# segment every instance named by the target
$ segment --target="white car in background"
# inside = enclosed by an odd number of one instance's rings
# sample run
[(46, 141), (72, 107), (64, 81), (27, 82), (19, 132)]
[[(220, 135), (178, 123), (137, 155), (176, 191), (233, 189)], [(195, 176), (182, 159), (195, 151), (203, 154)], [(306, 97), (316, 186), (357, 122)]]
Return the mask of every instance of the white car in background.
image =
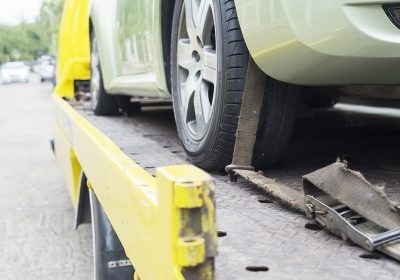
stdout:
[(8, 62), (2, 65), (0, 71), (0, 79), (1, 83), (9, 83), (22, 82), (26, 83), (29, 82), (29, 66), (27, 66), (24, 62), (20, 61), (16, 61), (12, 62)]
[(50, 81), (54, 83), (55, 79), (55, 65), (53, 64), (49, 61), (43, 61), (38, 67), (38, 73), (40, 76), (40, 78), (41, 82)]

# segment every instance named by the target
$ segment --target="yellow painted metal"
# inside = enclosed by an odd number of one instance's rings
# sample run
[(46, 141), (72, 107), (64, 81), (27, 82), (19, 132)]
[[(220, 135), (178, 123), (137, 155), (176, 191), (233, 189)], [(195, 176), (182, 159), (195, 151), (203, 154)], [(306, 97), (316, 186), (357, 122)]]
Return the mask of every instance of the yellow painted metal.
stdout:
[[(160, 210), (172, 218), (163, 220), (163, 228), (168, 229), (169, 237), (173, 243), (173, 247), (169, 247), (168, 258), (172, 258), (174, 262), (187, 269), (190, 267), (199, 274), (201, 275), (202, 279), (213, 279), (213, 259), (216, 254), (216, 246), (217, 240), (215, 221), (215, 208), (213, 199), (214, 185), (209, 176), (202, 170), (189, 165), (183, 166), (174, 166), (159, 168), (157, 171), (157, 179), (160, 184), (159, 194)], [(182, 189), (186, 188), (184, 197), (188, 200), (182, 199)]]
[(177, 207), (186, 208), (194, 208), (201, 207), (203, 202), (202, 198), (204, 194), (204, 189), (200, 182), (184, 182), (182, 183), (177, 183), (175, 186), (175, 203)]
[(178, 241), (178, 263), (183, 266), (193, 267), (202, 263), (205, 259), (205, 242), (204, 238), (196, 237), (197, 238), (190, 239), (180, 238)]
[[(200, 279), (214, 279), (214, 258), (216, 254), (216, 236), (214, 195), (214, 184), (212, 178), (202, 170), (190, 165), (161, 167), (157, 169), (157, 174), (155, 178), (132, 160), (117, 146), (70, 105), (56, 94), (54, 96), (58, 133), (55, 144), (58, 159), (62, 166), (74, 165), (68, 155), (72, 151), (89, 181), (117, 234), (136, 270), (135, 279), (186, 279), (189, 274)], [(65, 172), (67, 180), (71, 181), (72, 172)]]
[(90, 80), (90, 53), (89, 30), (89, 14), (90, 0), (81, 0), (77, 1), (73, 0), (65, 0), (62, 21), (60, 29), (59, 39), (58, 62), (57, 85), (54, 92), (59, 95), (65, 97), (74, 97), (74, 80)]
[(65, 137), (59, 125), (56, 125), (55, 142), (57, 144), (55, 147), (55, 154), (62, 172), (75, 209), (77, 209), (79, 192), (80, 181), (81, 167), (69, 143)]

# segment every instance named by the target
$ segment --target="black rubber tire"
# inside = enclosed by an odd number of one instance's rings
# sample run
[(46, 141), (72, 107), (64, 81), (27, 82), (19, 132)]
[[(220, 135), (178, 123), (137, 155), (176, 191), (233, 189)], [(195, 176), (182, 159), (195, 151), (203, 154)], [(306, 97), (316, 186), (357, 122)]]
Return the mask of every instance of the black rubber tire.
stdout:
[[(124, 112), (124, 107), (128, 108), (130, 100), (129, 96), (115, 95), (110, 94), (105, 90), (104, 85), (102, 73), (101, 63), (99, 57), (99, 67), (98, 65), (100, 75), (98, 99), (96, 104), (92, 104), (92, 108), (95, 115), (103, 116), (107, 116), (118, 115)], [(90, 44), (91, 52), (92, 54), (95, 37), (94, 32), (91, 32), (90, 39)], [(93, 103), (93, 98), (92, 101)]]
[(93, 255), (94, 277), (95, 280), (133, 280), (134, 268), (131, 266), (111, 267), (107, 264), (112, 261), (128, 260), (123, 247), (96, 196), (92, 190), (89, 190), (91, 214), (93, 246)]
[(257, 168), (264, 168), (269, 167), (277, 163), (289, 142), (296, 120), (298, 106), (300, 99), (300, 87), (287, 84), (268, 77), (266, 81), (263, 103), (260, 115), (260, 121), (258, 129), (256, 143), (254, 148), (253, 165)]
[(175, 118), (179, 135), (184, 148), (188, 155), (189, 160), (199, 167), (208, 170), (223, 170), (225, 166), (231, 163), (239, 114), (244, 86), (248, 60), (248, 53), (239, 24), (234, 3), (234, 0), (214, 0), (215, 24), (217, 40), (218, 60), (218, 80), (214, 107), (209, 127), (203, 139), (199, 141), (196, 141), (188, 135), (184, 128), (179, 108), (179, 94), (177, 82), (177, 42), (179, 25), (179, 21), (183, 0), (177, 0), (175, 5), (172, 28), (171, 53), (171, 78), (172, 90)]

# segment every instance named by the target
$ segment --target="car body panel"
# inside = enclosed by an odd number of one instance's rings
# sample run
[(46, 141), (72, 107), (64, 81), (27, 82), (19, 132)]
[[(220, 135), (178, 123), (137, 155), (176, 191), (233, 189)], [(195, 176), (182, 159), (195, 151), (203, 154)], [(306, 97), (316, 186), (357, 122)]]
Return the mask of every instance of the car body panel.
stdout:
[(141, 96), (159, 98), (171, 98), (167, 87), (162, 46), (161, 23), (161, 0), (153, 0), (149, 1), (143, 0), (93, 0), (90, 15), (91, 23), (96, 36), (102, 68), (105, 89), (112, 94), (126, 94), (136, 96)]
[[(249, 50), (256, 62), (265, 73), (276, 79), (293, 84), (318, 86), (341, 85), (396, 85), (400, 83), (400, 76), (397, 71), (400, 60), (400, 31), (389, 19), (382, 8), (382, 4), (395, 3), (395, 0), (357, 0), (353, 1), (345, 0), (328, 1), (310, 0), (235, 0), (242, 31)], [(170, 98), (166, 80), (161, 29), (161, 8), (162, 0), (93, 0), (90, 11), (90, 19), (97, 37), (106, 91), (112, 94), (123, 94), (159, 98)]]
[(400, 84), (400, 76), (398, 72), (398, 66), (400, 62), (400, 32), (386, 15), (382, 7), (383, 3), (397, 3), (392, 0), (361, 0), (355, 1), (341, 0), (331, 1), (309, 0), (235, 0), (239, 20), (246, 43), (253, 58), (263, 71), (274, 78), (288, 83), (304, 85), (338, 85), (361, 84)]

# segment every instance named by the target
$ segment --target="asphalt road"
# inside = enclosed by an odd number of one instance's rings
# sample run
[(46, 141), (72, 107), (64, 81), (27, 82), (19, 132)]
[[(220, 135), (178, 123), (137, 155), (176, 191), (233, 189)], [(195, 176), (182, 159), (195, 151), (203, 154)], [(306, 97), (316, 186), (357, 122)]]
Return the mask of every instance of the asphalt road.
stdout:
[(37, 77), (32, 76), (30, 84), (0, 85), (0, 266), (1, 279), (31, 279), (51, 280), (64, 279), (91, 279), (92, 275), (91, 244), (91, 234), (90, 225), (83, 225), (75, 232), (74, 227), (74, 210), (62, 177), (50, 148), (49, 141), (53, 136), (54, 123), (53, 108), (51, 97), (51, 84), (41, 84)]

